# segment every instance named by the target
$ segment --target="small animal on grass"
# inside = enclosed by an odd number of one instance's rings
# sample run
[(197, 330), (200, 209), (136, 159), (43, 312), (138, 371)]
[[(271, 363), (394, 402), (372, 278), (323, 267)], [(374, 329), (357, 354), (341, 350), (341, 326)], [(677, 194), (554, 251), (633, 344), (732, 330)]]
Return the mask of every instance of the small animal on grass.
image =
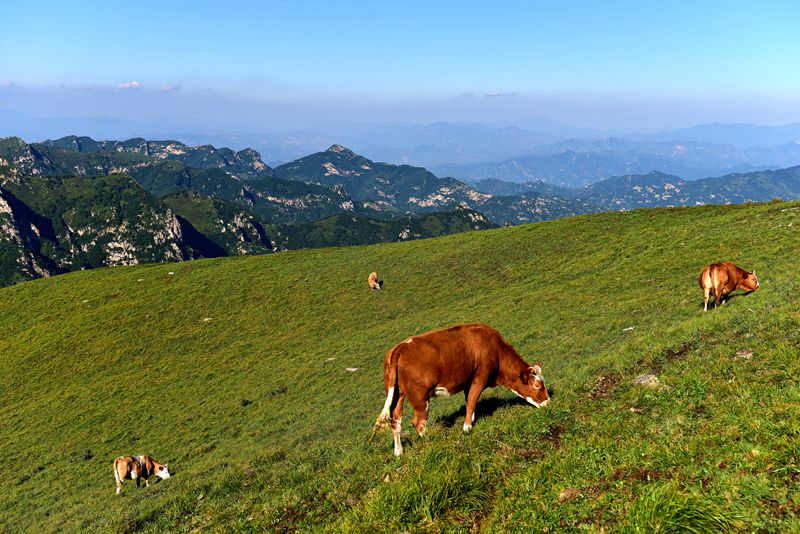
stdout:
[(368, 279), (368, 283), (371, 289), (381, 289), (382, 282), (378, 281), (378, 276), (376, 272), (372, 272), (369, 276)]
[(384, 362), (384, 381), (386, 401), (373, 429), (371, 441), (380, 428), (388, 427), (393, 430), (394, 456), (402, 455), (401, 430), (404, 400), (407, 396), (413, 411), (413, 425), (420, 436), (424, 435), (427, 424), (429, 401), (432, 396), (448, 396), (463, 391), (466, 399), (466, 413), (463, 431), (470, 431), (475, 420), (475, 411), (479, 396), (488, 387), (503, 386), (536, 407), (546, 406), (550, 399), (545, 384), (540, 364), (528, 365), (498, 331), (485, 324), (467, 324), (440, 330), (434, 330), (406, 339), (387, 352)]
[(750, 292), (759, 289), (760, 285), (754, 271), (747, 271), (730, 262), (723, 262), (709, 265), (704, 268), (698, 280), (700, 286), (704, 293), (704, 312), (708, 307), (709, 295), (713, 293), (715, 308), (723, 303), (725, 298), (736, 289), (740, 289)]
[(119, 494), (126, 479), (135, 480), (138, 488), (140, 484), (140, 479), (144, 480), (147, 488), (149, 485), (149, 477), (155, 475), (165, 480), (171, 476), (169, 472), (167, 464), (160, 464), (147, 455), (140, 455), (138, 456), (120, 456), (115, 459), (113, 465), (116, 484), (116, 493)]

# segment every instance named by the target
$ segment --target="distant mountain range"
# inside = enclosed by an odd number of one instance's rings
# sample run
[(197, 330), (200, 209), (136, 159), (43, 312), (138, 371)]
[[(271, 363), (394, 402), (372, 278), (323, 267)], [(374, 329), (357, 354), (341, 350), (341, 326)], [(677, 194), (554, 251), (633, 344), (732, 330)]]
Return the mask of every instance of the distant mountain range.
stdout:
[(613, 177), (581, 188), (568, 188), (556, 186), (539, 181), (520, 184), (492, 179), (479, 182), (475, 186), (480, 190), (490, 194), (518, 194), (527, 195), (535, 193), (559, 196), (606, 210), (627, 210), (648, 207), (659, 207), (753, 202), (763, 202), (778, 198), (789, 200), (800, 198), (800, 166), (784, 169), (737, 173), (691, 181), (656, 171), (645, 174)]
[(768, 148), (757, 147), (742, 149), (729, 145), (715, 145), (706, 143), (642, 142), (617, 138), (589, 141), (574, 140), (541, 147), (531, 155), (498, 162), (435, 166), (432, 170), (438, 174), (446, 174), (471, 182), (487, 179), (495, 179), (512, 182), (543, 181), (566, 187), (581, 187), (610, 177), (631, 174), (644, 174), (654, 170), (683, 177), (690, 180), (736, 172), (745, 172), (800, 165), (800, 143), (790, 143)]
[[(440, 179), (422, 168), (374, 163), (339, 145), (273, 170), (253, 150), (233, 151), (208, 145), (192, 147), (173, 141), (150, 141), (138, 138), (122, 141), (96, 141), (90, 138), (73, 136), (31, 145), (18, 138), (0, 138), (0, 216), (4, 231), (0, 239), (0, 284), (98, 266), (270, 252), (282, 249), (405, 240), (494, 227), (503, 222), (538, 220), (582, 212), (582, 205), (562, 199), (541, 198), (534, 203), (524, 197), (497, 199), (452, 179)], [(473, 207), (484, 204), (498, 221), (491, 220)]]
[[(690, 181), (664, 172), (625, 173), (580, 187), (568, 187), (539, 180), (515, 182), (491, 178), (469, 184), (453, 178), (440, 178), (423, 167), (374, 162), (339, 144), (271, 169), (254, 149), (233, 150), (209, 145), (191, 146), (175, 141), (153, 141), (137, 138), (124, 141), (95, 141), (89, 137), (71, 137), (31, 144), (15, 137), (0, 140), (0, 284), (92, 267), (245, 254), (258, 254), (294, 248), (363, 244), (421, 238), (600, 211), (653, 207), (800, 198), (800, 167), (739, 173)], [(632, 141), (612, 139), (601, 142), (573, 142), (563, 145), (577, 147), (590, 157), (605, 157), (607, 151), (623, 151)], [(578, 170), (581, 160), (573, 159)]]

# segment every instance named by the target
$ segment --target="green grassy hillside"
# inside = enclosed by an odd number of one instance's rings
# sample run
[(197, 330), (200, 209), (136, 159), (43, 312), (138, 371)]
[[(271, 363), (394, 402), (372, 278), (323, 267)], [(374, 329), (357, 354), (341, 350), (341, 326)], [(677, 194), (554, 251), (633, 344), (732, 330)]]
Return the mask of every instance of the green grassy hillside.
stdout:
[[(0, 289), (0, 438), (5, 476), (0, 488), (0, 531), (71, 531), (323, 530), (356, 532), (517, 531), (791, 531), (800, 529), (800, 435), (798, 382), (800, 338), (800, 202), (607, 213), (412, 242), (86, 271)], [(405, 417), (406, 455), (394, 459), (389, 432), (366, 442), (384, 400), (382, 364), (385, 351), (408, 335), (468, 321), (483, 321), (499, 329), (528, 361), (540, 361), (554, 400), (542, 410), (517, 403), (513, 394), (500, 388), (483, 393), (472, 433), (462, 434), (463, 395), (432, 401), (428, 435), (417, 439)], [(757, 270), (762, 288), (703, 315), (697, 277), (704, 264), (727, 259)], [(115, 496), (111, 462), (121, 454), (148, 454), (169, 465), (175, 476), (144, 490), (127, 483), (121, 496)], [(663, 387), (649, 390), (632, 382), (639, 373), (656, 373)], [(383, 291), (369, 291), (365, 277), (374, 269), (385, 282)]]

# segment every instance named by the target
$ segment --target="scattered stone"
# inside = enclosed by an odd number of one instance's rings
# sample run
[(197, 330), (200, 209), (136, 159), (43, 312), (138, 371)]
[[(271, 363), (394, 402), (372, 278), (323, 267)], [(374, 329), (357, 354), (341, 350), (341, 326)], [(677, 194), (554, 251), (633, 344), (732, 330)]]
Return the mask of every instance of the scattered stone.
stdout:
[(207, 317), (201, 320), (204, 322), (208, 322), (212, 320), (212, 317)]
[(622, 330), (625, 332), (634, 330), (636, 328), (633, 326), (625, 328)]
[(142, 282), (146, 279), (142, 278), (140, 278), (136, 280), (138, 281), (136, 282)]
[(658, 377), (652, 374), (643, 374), (636, 377), (634, 381), (634, 384), (653, 389), (660, 387), (661, 385), (660, 381)]
[(83, 300), (82, 303), (84, 303), (84, 304), (89, 302), (89, 300), (87, 299), (85, 300)]
[(336, 358), (334, 357), (330, 357), (326, 359), (325, 362), (329, 362), (335, 360)]
[(637, 414), (642, 414), (643, 412), (643, 410), (639, 408), (634, 407), (630, 407), (630, 412)]
[(346, 371), (353, 372), (357, 371), (360, 369), (358, 368), (353, 367), (350, 367), (346, 368)]
[(559, 502), (562, 503), (569, 502), (573, 500), (581, 494), (580, 490), (576, 488), (568, 488), (563, 490), (559, 493), (558, 498)]
[(754, 353), (754, 349), (744, 349), (736, 352), (736, 354), (735, 358), (738, 359), (744, 359), (748, 360), (752, 358)]
[(170, 275), (174, 275), (174, 272), (171, 271), (166, 274)]

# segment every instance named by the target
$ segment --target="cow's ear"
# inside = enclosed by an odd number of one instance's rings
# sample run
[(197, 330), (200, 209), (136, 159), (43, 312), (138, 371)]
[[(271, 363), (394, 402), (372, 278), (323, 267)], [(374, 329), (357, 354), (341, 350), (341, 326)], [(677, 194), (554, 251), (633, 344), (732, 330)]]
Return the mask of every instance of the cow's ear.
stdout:
[(534, 364), (531, 368), (534, 373), (540, 377), (542, 376), (542, 370), (540, 365), (538, 364)]
[(520, 379), (523, 384), (527, 385), (529, 382), (530, 375), (531, 373), (531, 369), (529, 368), (524, 370), (520, 372)]

